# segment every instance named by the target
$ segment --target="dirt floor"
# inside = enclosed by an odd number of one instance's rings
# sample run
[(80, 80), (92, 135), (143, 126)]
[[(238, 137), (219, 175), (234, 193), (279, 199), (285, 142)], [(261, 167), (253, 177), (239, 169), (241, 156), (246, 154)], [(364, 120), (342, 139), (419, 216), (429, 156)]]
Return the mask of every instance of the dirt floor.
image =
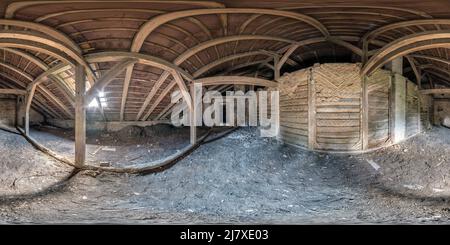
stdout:
[[(139, 164), (143, 164), (164, 158), (174, 154), (178, 151), (189, 145), (189, 140), (190, 134), (189, 130), (174, 127), (170, 125), (162, 124), (160, 125), (146, 127), (130, 126), (123, 129), (117, 132), (112, 132), (92, 131), (87, 133), (87, 163), (94, 165), (105, 165), (119, 167)], [(68, 158), (73, 159), (75, 150), (73, 130), (65, 130), (47, 126), (34, 127), (30, 132), (30, 136), (48, 148), (62, 156)], [(202, 135), (208, 130), (200, 128), (197, 134)]]
[[(20, 135), (0, 131), (0, 223), (215, 223), (298, 223), (450, 223), (450, 128), (434, 128), (399, 145), (362, 155), (334, 154), (315, 153), (280, 144), (274, 139), (260, 138), (256, 129), (242, 128), (219, 140), (203, 145), (172, 168), (162, 173), (142, 176), (109, 174), (105, 173), (96, 176), (88, 172), (73, 174), (70, 168), (37, 151)], [(116, 160), (125, 164), (127, 160), (147, 152), (139, 161), (157, 159), (178, 149), (188, 142), (188, 133), (177, 130), (166, 130), (164, 134), (156, 134), (139, 142), (141, 146), (131, 140), (124, 143), (110, 144), (117, 136), (104, 136), (109, 139), (95, 144), (98, 135), (90, 137), (89, 160), (94, 161), (110, 156), (109, 161)], [(55, 139), (46, 143), (60, 151), (71, 152), (70, 137), (52, 130), (42, 128), (31, 133), (37, 139)], [(115, 152), (99, 150), (95, 155), (91, 154), (99, 148), (99, 144), (117, 148)], [(180, 143), (170, 144), (175, 137), (181, 138)]]

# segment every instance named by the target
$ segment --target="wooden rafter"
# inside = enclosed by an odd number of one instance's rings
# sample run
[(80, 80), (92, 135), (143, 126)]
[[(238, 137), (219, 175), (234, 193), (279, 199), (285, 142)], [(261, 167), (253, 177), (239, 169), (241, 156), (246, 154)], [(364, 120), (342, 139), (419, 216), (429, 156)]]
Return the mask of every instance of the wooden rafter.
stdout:
[(158, 97), (151, 107), (147, 112), (143, 118), (142, 119), (143, 121), (147, 120), (155, 109), (159, 104), (167, 95), (173, 88), (177, 83), (174, 81), (173, 81), (169, 83), (169, 84), (162, 92)]
[[(34, 92), (37, 88), (45, 94), (47, 94), (49, 99), (52, 101), (64, 111), (70, 113), (66, 113), (70, 116), (72, 116), (69, 111), (70, 111), (54, 94), (43, 86), (39, 86), (46, 78), (47, 80), (47, 76), (51, 74), (56, 70), (62, 70), (61, 66), (57, 66), (48, 70), (35, 79), (30, 75), (19, 69), (11, 65), (0, 62), (0, 65), (5, 67), (13, 71), (18, 73), (23, 77), (27, 79), (27, 80), (31, 82), (27, 85), (21, 82), (21, 86), (26, 87), (28, 91), (32, 91), (33, 96)], [(63, 67), (67, 67), (65, 64)], [(28, 107), (28, 108), (32, 105), (30, 104)], [(30, 99), (32, 99), (32, 95), (31, 97)]]
[(398, 57), (402, 56), (418, 51), (435, 48), (444, 47), (450, 47), (450, 31), (440, 30), (442, 31), (431, 31), (414, 34), (406, 36), (390, 43), (375, 53), (362, 68), (361, 75), (370, 75), (372, 72), (388, 62)]
[[(47, 71), (50, 67), (45, 63), (37, 57), (30, 54), (26, 52), (16, 49), (6, 48), (1, 48), (4, 50), (22, 57), (28, 60), (32, 63), (34, 64), (44, 71)], [(57, 84), (60, 89), (64, 92), (64, 94), (69, 101), (69, 102), (73, 104), (74, 103), (74, 99), (73, 97), (74, 93), (68, 87), (66, 82), (59, 75), (55, 74), (54, 75), (50, 75), (49, 78)]]
[[(83, 65), (86, 69), (89, 81), (93, 83), (95, 79), (95, 76), (87, 63), (83, 58), (81, 54), (81, 50), (77, 44), (71, 39), (63, 33), (57, 30), (42, 24), (31, 22), (15, 20), (0, 19), (0, 25), (12, 26), (16, 26), (21, 27), (35, 31), (33, 33), (27, 30), (25, 31), (19, 31), (5, 30), (0, 34), (0, 38), (12, 38), (22, 40), (32, 41), (36, 42), (56, 48), (66, 54), (75, 61), (79, 64)], [(65, 61), (71, 63), (74, 65), (76, 65), (69, 60)], [(44, 35), (39, 34), (35, 32), (43, 33)]]
[(425, 59), (433, 61), (438, 61), (436, 62), (442, 63), (448, 65), (450, 65), (450, 60), (442, 58), (432, 56), (428, 55), (426, 55), (412, 54), (408, 56), (415, 58)]
[(4, 94), (19, 95), (24, 95), (26, 94), (26, 90), (14, 89), (0, 89), (0, 94)]
[(271, 56), (271, 54), (263, 51), (250, 51), (252, 52), (248, 52), (236, 54), (221, 58), (213, 62), (212, 62), (205, 66), (197, 70), (193, 75), (194, 78), (200, 77), (202, 75), (213, 68), (224, 63), (237, 59), (250, 56), (264, 55), (268, 55)]
[[(187, 106), (182, 107), (177, 111), (173, 111), (173, 106), (174, 108), (175, 104), (170, 103), (163, 109), (155, 119), (156, 120), (160, 120), (161, 118), (165, 118), (168, 114), (172, 112), (176, 114), (178, 114), (182, 111), (187, 109)], [(222, 86), (216, 85), (218, 86), (212, 86), (207, 90), (215, 90), (221, 92), (233, 86), (234, 85), (220, 85)], [(178, 100), (182, 97), (180, 96), (181, 97), (177, 98)], [(206, 92), (205, 90), (204, 92)]]
[(115, 78), (120, 74), (128, 67), (138, 62), (138, 59), (125, 59), (112, 67), (109, 71), (100, 78), (89, 90), (86, 94), (85, 97), (85, 106), (88, 106), (91, 101), (96, 97), (97, 97), (99, 92), (103, 91), (104, 87), (105, 87)]
[(138, 114), (137, 115), (136, 120), (139, 120), (143, 114), (145, 110), (148, 106), (154, 96), (159, 89), (165, 81), (170, 74), (171, 73), (168, 73), (164, 72), (164, 75), (160, 76), (158, 80), (157, 80), (155, 84), (152, 88), (150, 92), (146, 97), (143, 104), (139, 110)]
[(204, 86), (219, 85), (228, 84), (251, 85), (267, 87), (277, 87), (278, 83), (271, 81), (259, 78), (250, 77), (236, 76), (215, 76), (213, 77), (203, 78), (195, 80), (195, 83), (199, 83), (203, 85)]
[[(42, 102), (45, 101), (40, 96), (36, 96), (36, 100), (33, 102), (49, 115), (54, 118), (59, 118), (62, 117), (47, 104)], [(26, 92), (26, 85), (25, 83), (14, 78), (8, 75), (1, 73), (0, 74), (0, 75), (13, 82), (17, 86), (9, 86), (10, 88), (17, 89), (18, 87), (23, 88)]]
[(298, 48), (301, 46), (299, 44), (295, 44), (290, 47), (289, 48), (279, 60), (274, 68), (279, 71), (286, 62), (291, 54)]
[(365, 40), (369, 43), (373, 41), (376, 37), (383, 33), (388, 31), (412, 26), (427, 25), (436, 25), (434, 24), (450, 25), (450, 19), (421, 19), (419, 20), (414, 20), (399, 22), (388, 25), (383, 26), (373, 31), (367, 33), (363, 38), (363, 40)]
[(224, 8), (220, 9), (202, 9), (183, 11), (174, 12), (154, 17), (141, 27), (141, 29), (137, 35), (134, 38), (132, 46), (131, 51), (138, 52), (142, 46), (145, 40), (155, 29), (164, 24), (173, 21), (177, 19), (201, 15), (216, 14), (252, 14), (256, 13), (261, 14), (273, 15), (296, 19), (307, 23), (315, 27), (322, 32), (324, 36), (328, 36), (329, 34), (327, 29), (318, 21), (311, 17), (305, 15), (292, 12), (269, 9), (255, 9), (235, 8), (231, 9)]

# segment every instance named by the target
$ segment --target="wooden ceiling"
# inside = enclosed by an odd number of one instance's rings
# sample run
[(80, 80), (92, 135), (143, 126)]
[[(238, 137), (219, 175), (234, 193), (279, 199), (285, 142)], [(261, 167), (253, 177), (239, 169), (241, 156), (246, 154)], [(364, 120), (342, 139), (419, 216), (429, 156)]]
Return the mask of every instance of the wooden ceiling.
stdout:
[[(364, 70), (369, 73), (391, 59), (401, 55), (407, 56), (410, 63), (404, 62), (411, 80), (421, 76), (423, 87), (450, 85), (450, 62), (449, 58), (450, 34), (450, 1), (444, 0), (425, 1), (381, 0), (355, 1), (351, 0), (331, 1), (326, 0), (282, 1), (241, 0), (237, 1), (159, 1), (144, 0), (116, 1), (69, 0), (65, 1), (0, 1), (0, 12), (4, 18), (0, 23), (0, 88), (24, 88), (49, 69), (65, 63), (82, 63), (92, 72), (90, 81), (92, 86), (101, 77), (120, 62), (119, 57), (136, 57), (136, 53), (141, 54), (139, 61), (121, 72), (103, 89), (107, 105), (103, 109), (103, 116), (110, 121), (154, 120), (164, 118), (171, 109), (170, 92), (178, 88), (168, 69), (179, 69), (186, 80), (222, 75), (256, 76), (269, 79), (273, 78), (273, 60), (289, 52), (288, 58), (281, 68), (282, 72), (306, 67), (318, 62), (364, 62)], [(74, 118), (74, 69), (69, 67), (50, 74), (38, 87), (34, 107), (49, 117), (67, 119)], [(92, 120), (102, 118), (97, 109), (91, 109), (88, 114)]]

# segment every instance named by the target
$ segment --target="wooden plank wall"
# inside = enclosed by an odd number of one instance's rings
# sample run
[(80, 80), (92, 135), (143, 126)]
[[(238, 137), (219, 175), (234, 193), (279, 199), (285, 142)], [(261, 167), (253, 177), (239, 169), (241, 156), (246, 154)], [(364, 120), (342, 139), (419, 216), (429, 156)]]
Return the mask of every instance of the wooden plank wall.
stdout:
[(407, 81), (406, 86), (407, 86), (406, 93), (406, 137), (410, 137), (420, 132), (419, 125), (420, 116), (419, 111), (420, 106), (419, 103), (419, 94), (416, 85), (410, 81)]
[(280, 130), (279, 139), (286, 143), (306, 147), (308, 146), (308, 82), (310, 74), (310, 69), (304, 69), (285, 75), (279, 79), (280, 87), (279, 85), (280, 93)]
[[(363, 95), (363, 82), (360, 76), (360, 64), (341, 64), (337, 63), (316, 65), (311, 68), (298, 71), (284, 76), (279, 79), (280, 85), (280, 133), (278, 138), (286, 143), (318, 150), (335, 151), (358, 151), (380, 147), (391, 144), (391, 134), (390, 130), (392, 73), (385, 70), (379, 70), (366, 79), (367, 95), (367, 112), (364, 113), (362, 101)], [(420, 102), (417, 86), (408, 80), (406, 91), (406, 136), (410, 137), (420, 132), (422, 128), (428, 128), (430, 124), (428, 119), (429, 115), (430, 99)], [(364, 136), (368, 139), (363, 142)], [(365, 143), (367, 148), (362, 149)]]
[(361, 121), (361, 108), (362, 82), (359, 73), (361, 67), (357, 64), (323, 64), (314, 67), (312, 73), (316, 91), (316, 136), (315, 149), (326, 150), (351, 151), (362, 150), (362, 145), (361, 132), (362, 128)]
[(371, 76), (367, 78), (368, 86), (367, 85), (368, 93), (368, 149), (382, 146), (388, 143), (390, 139), (389, 124), (389, 111), (390, 107), (389, 104), (391, 81), (391, 72), (383, 70), (378, 70)]
[(422, 131), (428, 129), (430, 129), (432, 125), (430, 120), (431, 118), (431, 107), (432, 99), (430, 95), (421, 95), (419, 96), (420, 100), (420, 109), (421, 107), (420, 116), (420, 130)]

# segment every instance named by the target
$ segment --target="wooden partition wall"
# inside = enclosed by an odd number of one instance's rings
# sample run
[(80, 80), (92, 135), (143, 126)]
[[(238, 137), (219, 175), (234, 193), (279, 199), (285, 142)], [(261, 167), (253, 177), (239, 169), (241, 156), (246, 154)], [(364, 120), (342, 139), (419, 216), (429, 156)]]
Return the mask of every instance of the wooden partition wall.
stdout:
[(368, 103), (368, 136), (367, 134), (368, 142), (368, 148), (374, 148), (382, 146), (390, 142), (390, 123), (389, 119), (390, 113), (390, 92), (392, 89), (391, 82), (392, 84), (391, 72), (383, 70), (378, 70), (370, 77), (366, 78), (367, 85)]
[(362, 150), (362, 144), (361, 129), (362, 131), (361, 116), (362, 111), (361, 108), (362, 82), (359, 75), (359, 66), (356, 64), (323, 64), (312, 69), (312, 75), (311, 79), (314, 80), (315, 92), (312, 99), (315, 100), (315, 107), (311, 108), (316, 117), (314, 149), (327, 150)]
[(286, 142), (295, 145), (308, 146), (308, 92), (308, 85), (310, 72), (307, 68), (282, 77), (280, 81), (283, 85), (280, 90), (280, 104), (279, 102), (280, 110), (280, 137)]
[[(394, 110), (392, 106), (393, 100), (393, 84), (398, 75), (394, 76), (390, 71), (378, 70), (372, 76), (362, 79), (360, 75), (360, 64), (323, 64), (284, 75), (279, 78), (280, 100), (280, 128), (279, 139), (286, 143), (307, 148), (313, 150), (358, 152), (389, 145), (393, 142), (392, 126)], [(416, 85), (407, 80), (404, 90), (405, 97), (403, 101), (396, 101), (402, 103), (405, 109), (404, 122), (405, 137), (410, 137), (420, 132), (424, 125), (428, 125), (428, 113), (429, 109), (428, 102), (420, 97)]]

